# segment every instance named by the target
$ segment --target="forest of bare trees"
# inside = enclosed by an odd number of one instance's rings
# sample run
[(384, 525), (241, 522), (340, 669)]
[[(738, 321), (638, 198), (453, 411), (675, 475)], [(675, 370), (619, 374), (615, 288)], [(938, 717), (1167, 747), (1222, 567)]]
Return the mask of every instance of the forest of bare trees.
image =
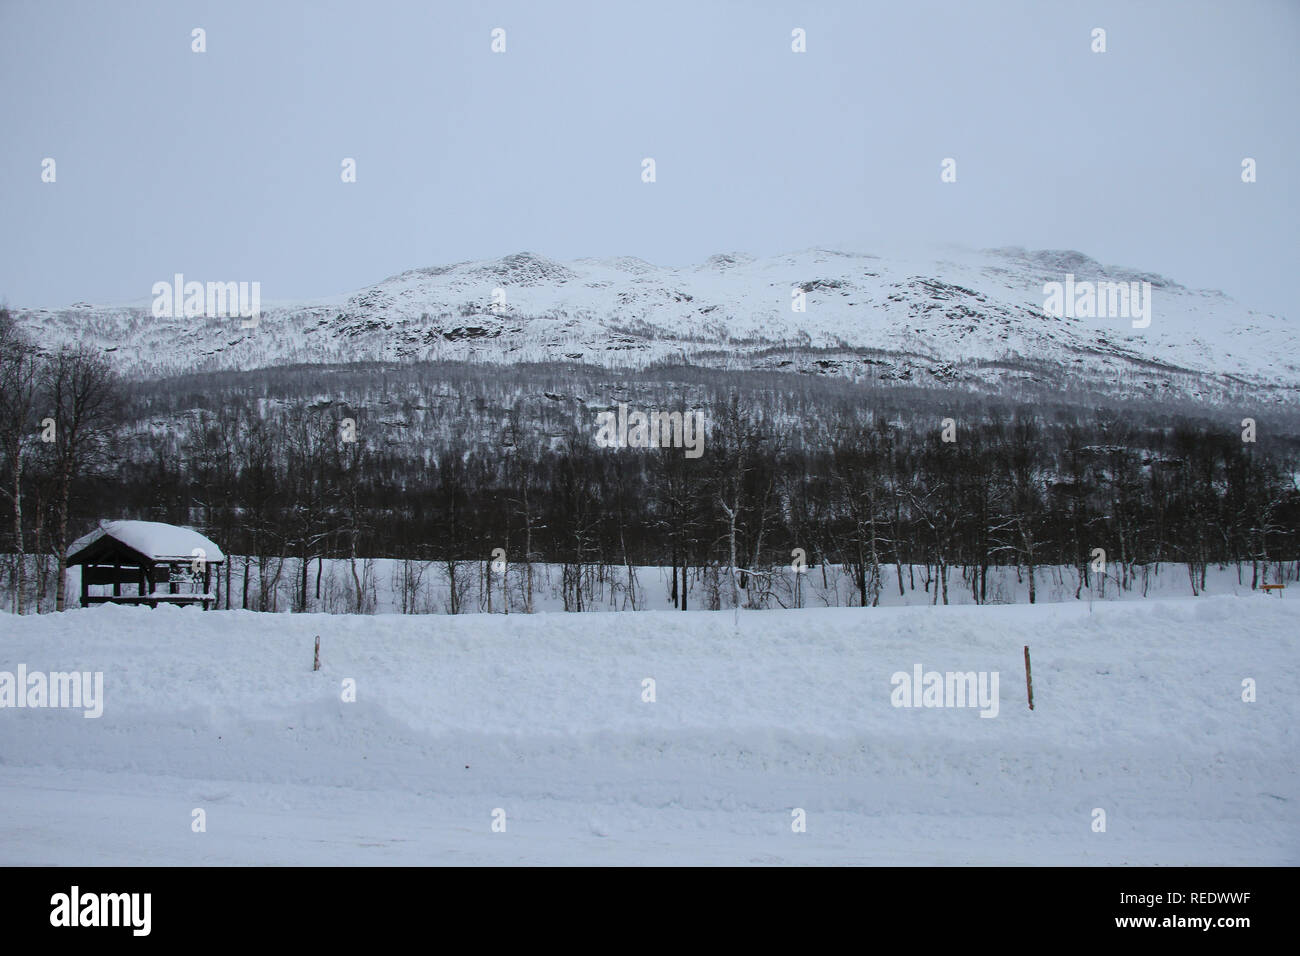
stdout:
[[(104, 518), (137, 518), (196, 526), (245, 562), (225, 564), (221, 606), (270, 610), (267, 595), (289, 584), (293, 610), (308, 610), (320, 597), (325, 560), (346, 566), (356, 611), (363, 611), (369, 558), (401, 558), (410, 576), (434, 565), (449, 584), (448, 611), (458, 613), (472, 580), (495, 552), (525, 572), (518, 585), (522, 608), (532, 610), (533, 565), (558, 566), (565, 609), (582, 612), (608, 569), (622, 569), (636, 608), (636, 567), (668, 568), (673, 606), (690, 609), (687, 575), (714, 581), (712, 607), (751, 604), (799, 548), (813, 569), (834, 565), (851, 575), (855, 605), (877, 605), (889, 566), (901, 594), (905, 576), (938, 603), (948, 603), (951, 585), (986, 603), (990, 568), (1024, 568), (1034, 602), (1034, 568), (1063, 565), (1077, 569), (1076, 597), (1088, 585), (1099, 548), (1122, 588), (1143, 591), (1151, 566), (1182, 564), (1195, 594), (1211, 565), (1235, 565), (1253, 587), (1284, 563), (1298, 561), (1297, 437), (1260, 414), (1257, 440), (1243, 440), (1240, 412), (1192, 419), (1161, 409), (1070, 408), (977, 396), (886, 394), (783, 377), (790, 389), (720, 377), (601, 386), (601, 372), (560, 382), (552, 368), (503, 383), (489, 371), (458, 368), (370, 372), (366, 393), (327, 383), (330, 370), (128, 384), (115, 379), (101, 356), (67, 348), (48, 353), (25, 341), (0, 312), (0, 482), (7, 513), (2, 537), (7, 606), (21, 613), (30, 592), (40, 610), (64, 607), (62, 563), (69, 542)], [(675, 449), (602, 449), (593, 442), (595, 409), (635, 393), (666, 407), (707, 409), (709, 425), (703, 457), (691, 460)], [(426, 390), (423, 402), (406, 387), (416, 378)]]

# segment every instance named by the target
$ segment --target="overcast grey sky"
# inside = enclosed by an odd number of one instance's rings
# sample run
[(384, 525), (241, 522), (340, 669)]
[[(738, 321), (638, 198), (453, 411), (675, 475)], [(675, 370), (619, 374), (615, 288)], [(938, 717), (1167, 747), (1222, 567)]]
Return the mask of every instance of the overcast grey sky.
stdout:
[[(1300, 152), (1300, 3), (1289, 0), (1222, 2), (723, 2), (719, 0), (460, 2), (137, 2), (0, 0), (0, 301), (22, 307), (149, 300), (151, 284), (180, 272), (194, 280), (260, 280), (264, 302), (353, 290), (409, 268), (528, 250), (556, 258), (633, 255), (666, 265), (695, 263), (718, 251), (774, 254), (822, 245), (888, 253), (892, 243), (917, 240), (1080, 250), (1102, 261), (1161, 272), (1189, 286), (1220, 288), (1253, 307), (1291, 314), (1300, 243), (1295, 219)], [(1258, 183), (1241, 183), (1242, 157), (1258, 160)], [(942, 158), (957, 159), (957, 183), (940, 183)], [(357, 159), (357, 183), (340, 182), (342, 158)], [(791, 53), (792, 28), (807, 30), (807, 53)], [(1090, 51), (1092, 28), (1107, 30), (1107, 53)], [(641, 159), (656, 159), (657, 183), (641, 182)], [(490, 52), (492, 28), (506, 29), (506, 53)], [(191, 52), (192, 28), (206, 29), (207, 53)], [(56, 183), (41, 182), (43, 158), (56, 160)]]

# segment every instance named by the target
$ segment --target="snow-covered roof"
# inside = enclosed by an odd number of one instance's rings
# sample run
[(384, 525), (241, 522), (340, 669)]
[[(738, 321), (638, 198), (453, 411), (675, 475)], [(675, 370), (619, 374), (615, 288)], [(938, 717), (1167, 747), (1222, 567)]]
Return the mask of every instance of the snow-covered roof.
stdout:
[(69, 549), (69, 556), (74, 555), (103, 537), (108, 536), (154, 560), (161, 561), (194, 560), (194, 550), (200, 549), (205, 560), (209, 562), (224, 561), (224, 555), (218, 546), (204, 535), (190, 528), (157, 522), (133, 520), (118, 520), (104, 523), (96, 530), (76, 540)]

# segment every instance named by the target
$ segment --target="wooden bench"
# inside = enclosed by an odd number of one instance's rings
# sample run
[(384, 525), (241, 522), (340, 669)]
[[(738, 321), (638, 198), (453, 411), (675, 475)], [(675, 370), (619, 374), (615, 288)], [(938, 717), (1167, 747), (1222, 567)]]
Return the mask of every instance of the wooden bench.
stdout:
[(159, 592), (154, 594), (140, 595), (88, 595), (83, 598), (83, 607), (93, 604), (112, 603), (130, 605), (144, 605), (154, 608), (160, 603), (183, 605), (201, 604), (205, 611), (211, 605), (215, 605), (216, 599), (215, 594), (172, 594)]

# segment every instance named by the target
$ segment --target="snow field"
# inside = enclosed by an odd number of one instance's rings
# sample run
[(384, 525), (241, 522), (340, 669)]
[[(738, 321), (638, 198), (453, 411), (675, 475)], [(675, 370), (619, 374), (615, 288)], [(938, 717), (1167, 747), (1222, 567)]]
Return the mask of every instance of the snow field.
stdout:
[[(280, 615), (106, 606), (37, 617), (0, 617), (0, 670), (104, 672), (105, 707), (99, 720), (72, 710), (0, 709), (0, 863), (272, 863), (737, 863), (1294, 864), (1300, 861), (1295, 618), (1288, 601), (1255, 596), (1111, 603), (740, 612), (738, 631), (731, 612), (429, 616)], [(890, 677), (919, 663), (927, 670), (999, 672), (999, 715), (982, 719), (978, 709), (895, 708)], [(1023, 645), (1032, 647), (1036, 711), (1025, 704)], [(807, 810), (807, 833), (791, 832), (791, 810)], [(1094, 807), (1107, 811), (1107, 832), (1091, 831)], [(207, 813), (207, 832), (189, 829), (195, 807)], [(315, 635), (321, 635), (322, 671), (310, 670)], [(1244, 678), (1257, 681), (1257, 702), (1242, 702)], [(506, 810), (506, 833), (490, 831), (495, 808)], [(344, 679), (356, 681), (356, 702), (340, 699)], [(656, 702), (642, 701), (644, 678), (655, 680)]]

